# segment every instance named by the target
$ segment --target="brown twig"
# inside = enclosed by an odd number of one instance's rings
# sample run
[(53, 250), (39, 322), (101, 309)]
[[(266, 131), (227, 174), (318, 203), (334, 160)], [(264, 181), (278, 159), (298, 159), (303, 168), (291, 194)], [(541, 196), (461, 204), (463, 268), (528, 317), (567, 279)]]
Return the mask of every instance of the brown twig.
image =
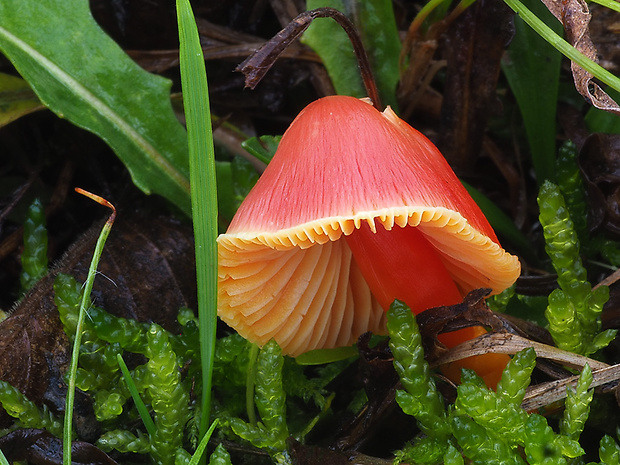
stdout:
[(285, 49), (298, 38), (310, 25), (315, 18), (332, 18), (342, 27), (347, 34), (353, 46), (366, 90), (374, 105), (381, 112), (382, 108), (377, 87), (370, 66), (369, 61), (361, 40), (352, 22), (341, 12), (332, 8), (318, 8), (300, 14), (283, 29), (235, 69), (245, 74), (245, 86), (254, 89)]

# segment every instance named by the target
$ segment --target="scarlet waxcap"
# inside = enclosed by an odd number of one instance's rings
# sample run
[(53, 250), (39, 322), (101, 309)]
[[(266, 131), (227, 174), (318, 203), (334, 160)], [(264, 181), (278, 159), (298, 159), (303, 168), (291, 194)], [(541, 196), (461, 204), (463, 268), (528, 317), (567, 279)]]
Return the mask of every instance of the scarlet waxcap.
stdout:
[(219, 272), (218, 315), (245, 338), (262, 346), (273, 337), (287, 354), (296, 355), (314, 349), (351, 345), (363, 332), (385, 333), (384, 311), (373, 296), (342, 235), (350, 235), (365, 222), (374, 232), (379, 224), (386, 229), (416, 227), (438, 252), (441, 260), (462, 295), (474, 289), (484, 287), (499, 293), (514, 283), (520, 272), (519, 259), (503, 250), (487, 220), (457, 178), (437, 148), (425, 137), (402, 120), (389, 108), (381, 113), (365, 101), (343, 96), (331, 96), (312, 102), (296, 118), (285, 133), (271, 162), (237, 212), (226, 233), (218, 238)]

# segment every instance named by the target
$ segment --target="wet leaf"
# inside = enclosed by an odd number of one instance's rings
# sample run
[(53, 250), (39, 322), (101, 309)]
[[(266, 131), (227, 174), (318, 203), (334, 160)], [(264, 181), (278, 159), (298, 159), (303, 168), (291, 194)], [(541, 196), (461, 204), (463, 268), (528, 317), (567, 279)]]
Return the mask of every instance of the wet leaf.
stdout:
[(440, 149), (455, 170), (459, 174), (472, 169), (480, 151), (488, 117), (500, 110), (496, 92), (496, 86), (500, 68), (500, 63), (506, 46), (513, 33), (511, 22), (512, 12), (502, 1), (492, 0), (488, 2), (477, 2), (467, 9), (452, 25), (447, 36), (447, 65), (446, 86), (442, 111), (442, 123)]
[(494, 331), (500, 331), (504, 329), (505, 323), (501, 320), (489, 309), (484, 299), (490, 294), (490, 289), (477, 289), (470, 292), (460, 304), (432, 308), (420, 313), (416, 319), (419, 325), (425, 351), (429, 360), (433, 359), (446, 350), (437, 340), (437, 335), (444, 332), (448, 332), (472, 326), (484, 326), (489, 327)]
[[(562, 23), (566, 33), (567, 41), (580, 52), (593, 61), (597, 62), (597, 51), (591, 39), (589, 31), (589, 25), (591, 17), (587, 4), (584, 0), (543, 0), (543, 2), (555, 17)], [(576, 88), (582, 96), (596, 108), (620, 114), (620, 106), (593, 80), (593, 75), (571, 61), (571, 68)]]
[[(32, 465), (63, 465), (63, 460), (62, 456), (63, 446), (62, 440), (43, 430), (29, 429), (22, 429), (10, 433), (0, 439), (0, 448), (10, 463), (17, 461), (25, 461)], [(75, 440), (72, 445), (71, 462), (77, 465), (116, 465), (117, 463), (101, 450), (89, 443)]]
[[(92, 297), (96, 303), (115, 315), (145, 321), (155, 321), (172, 330), (179, 327), (175, 317), (180, 307), (186, 306), (195, 307), (195, 283), (191, 231), (175, 220), (160, 218), (146, 220), (121, 213), (104, 251), (100, 265), (101, 274), (96, 278)], [(71, 273), (80, 281), (85, 279), (92, 254), (100, 229), (97, 224), (73, 245), (63, 258), (15, 307), (8, 318), (0, 322), (0, 378), (20, 389), (29, 399), (38, 404), (46, 403), (54, 412), (63, 411), (66, 391), (62, 376), (68, 365), (68, 342), (59, 319), (53, 296), (52, 284), (58, 272)], [(76, 408), (80, 417), (87, 435), (92, 429), (88, 416), (93, 414), (87, 403), (82, 407), (78, 400)]]
[(317, 465), (321, 464), (326, 465), (350, 465), (350, 454), (334, 451), (328, 448), (308, 445), (303, 444), (292, 439), (289, 442), (289, 446), (292, 460), (294, 465)]

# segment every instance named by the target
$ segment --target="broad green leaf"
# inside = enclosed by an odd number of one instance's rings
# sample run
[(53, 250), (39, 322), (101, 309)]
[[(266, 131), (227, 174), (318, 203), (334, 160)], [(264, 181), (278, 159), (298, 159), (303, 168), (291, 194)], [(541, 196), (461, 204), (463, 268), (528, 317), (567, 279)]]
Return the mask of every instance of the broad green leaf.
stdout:
[(169, 100), (170, 82), (140, 69), (95, 22), (89, 10), (88, 2), (77, 0), (46, 0), (42, 1), (6, 0), (0, 3), (0, 49), (10, 60), (46, 106), (61, 117), (98, 135), (110, 145), (129, 170), (136, 185), (146, 193), (154, 192), (163, 195), (189, 215), (190, 210), (187, 150), (187, 138), (183, 128), (175, 117)]
[[(545, 179), (554, 180), (555, 152), (555, 126), (561, 55), (537, 33), (528, 26), (519, 16), (515, 16), (515, 36), (512, 41), (502, 67), (520, 109), (529, 142), (534, 168), (540, 186)], [(562, 27), (540, 1), (526, 1), (527, 6), (534, 11), (536, 15), (553, 25), (555, 32), (561, 34)]]
[[(383, 105), (390, 105), (397, 110), (395, 92), (399, 77), (398, 61), (401, 45), (391, 2), (384, 0), (363, 0), (359, 1), (341, 0), (307, 0), (307, 10), (323, 7), (332, 7), (347, 15), (356, 25), (368, 54)], [(350, 42), (345, 32), (334, 20), (327, 18), (315, 19), (304, 35), (302, 40), (319, 54), (331, 78), (337, 93), (341, 95), (348, 95), (360, 98), (367, 95), (361, 79), (357, 62)]]
[(26, 81), (18, 77), (12, 76), (4, 73), (0, 73), (0, 128), (25, 115), (43, 109), (44, 107), (32, 90)]

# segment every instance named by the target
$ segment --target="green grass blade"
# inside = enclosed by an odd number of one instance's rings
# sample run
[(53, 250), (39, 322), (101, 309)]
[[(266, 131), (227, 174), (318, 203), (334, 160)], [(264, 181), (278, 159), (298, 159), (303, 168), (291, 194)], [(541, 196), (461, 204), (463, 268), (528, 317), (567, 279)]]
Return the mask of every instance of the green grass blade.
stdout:
[(123, 359), (121, 354), (117, 354), (117, 360), (135, 405), (146, 428), (150, 436), (155, 435), (155, 425), (146, 407), (139, 394), (135, 384), (127, 367)]
[(63, 432), (63, 465), (71, 465), (72, 439), (72, 430), (73, 408), (75, 395), (76, 381), (76, 377), (81, 339), (87, 307), (90, 305), (90, 296), (97, 270), (98, 265), (104, 246), (113, 224), (116, 215), (116, 211), (112, 204), (97, 196), (78, 190), (85, 195), (114, 210), (104, 225), (97, 241), (90, 265), (81, 300), (70, 366), (68, 372), (68, 381)]
[(201, 437), (205, 434), (210, 416), (211, 384), (215, 346), (217, 315), (217, 195), (213, 141), (205, 64), (194, 17), (189, 0), (177, 0), (177, 11), (179, 26), (181, 77), (189, 145), (191, 198), (196, 249), (196, 259), (198, 290), (198, 305), (202, 367), (202, 382), (203, 386), (200, 431)]
[(552, 30), (518, 0), (505, 0), (505, 3), (514, 11), (531, 27), (550, 44), (568, 58), (600, 80), (614, 89), (620, 92), (620, 79), (587, 57), (572, 46)]
[(196, 450), (192, 456), (188, 465), (197, 465), (201, 458), (208, 444), (208, 442), (212, 435), (218, 423), (218, 419), (215, 419), (211, 425), (208, 430), (202, 438)]

